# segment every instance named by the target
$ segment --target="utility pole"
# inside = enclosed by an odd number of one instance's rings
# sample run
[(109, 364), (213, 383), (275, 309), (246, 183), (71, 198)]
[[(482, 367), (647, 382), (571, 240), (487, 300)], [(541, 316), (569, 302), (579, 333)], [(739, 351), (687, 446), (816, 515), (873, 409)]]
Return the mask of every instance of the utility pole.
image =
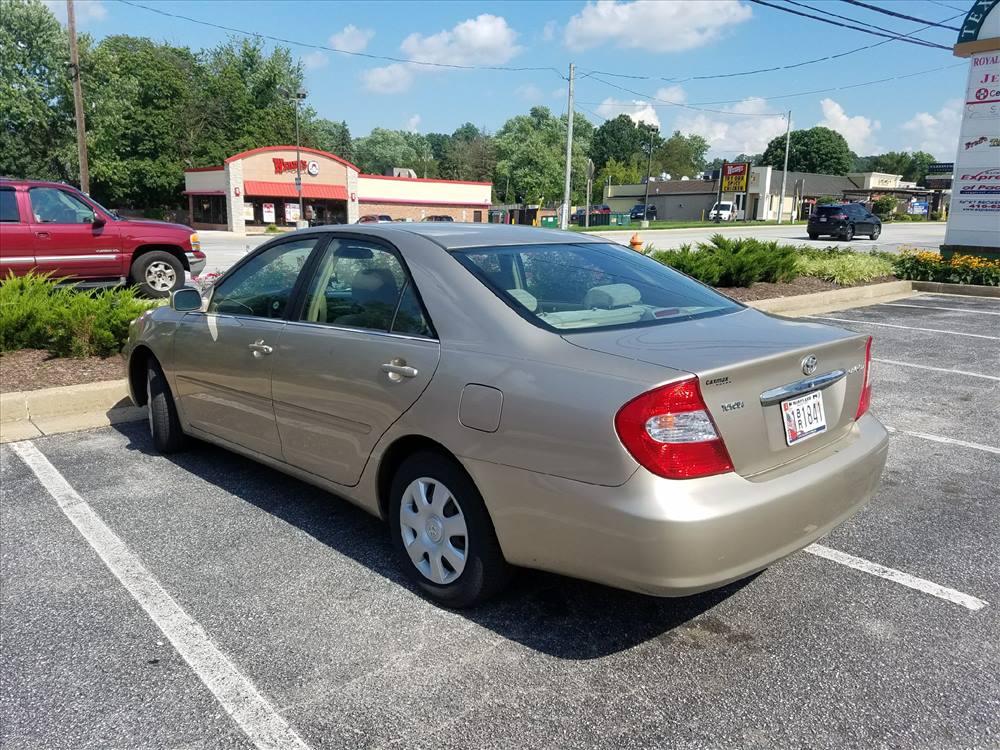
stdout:
[(74, 0), (67, 0), (67, 20), (70, 54), (70, 72), (73, 82), (74, 101), (81, 190), (89, 195), (89, 169), (86, 138), (86, 131), (83, 93), (82, 88), (76, 30)]
[(589, 220), (591, 206), (591, 202), (593, 181), (595, 166), (593, 161), (588, 158), (587, 163), (586, 203), (585, 214), (585, 227), (590, 227)]
[(569, 221), (572, 167), (572, 148), (574, 113), (574, 90), (575, 64), (569, 63), (567, 119), (567, 130), (566, 153), (563, 208), (559, 227), (564, 230), (568, 229)]
[(647, 171), (647, 177), (645, 183), (645, 191), (643, 207), (643, 217), (642, 224), (643, 228), (648, 227), (648, 196), (649, 184), (651, 173), (651, 159), (653, 148), (653, 138), (654, 130), (650, 125), (650, 138), (648, 146)]
[(786, 141), (782, 179), (781, 188), (781, 193), (779, 198), (779, 202), (777, 223), (780, 225), (783, 221), (783, 205), (785, 196), (788, 166), (790, 142), (791, 109), (787, 112), (786, 133)]

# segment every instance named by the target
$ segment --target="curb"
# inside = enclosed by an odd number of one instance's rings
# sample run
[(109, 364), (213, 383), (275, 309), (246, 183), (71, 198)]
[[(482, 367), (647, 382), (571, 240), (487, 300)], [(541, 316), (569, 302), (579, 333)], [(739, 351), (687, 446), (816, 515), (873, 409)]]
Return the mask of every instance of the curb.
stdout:
[(48, 435), (106, 426), (123, 422), (140, 420), (146, 418), (146, 408), (133, 406), (128, 396), (126, 381), (122, 379), (94, 383), (0, 394), (0, 444)]
[(744, 304), (762, 311), (792, 317), (877, 304), (911, 296), (916, 293), (913, 287), (914, 282), (904, 280), (807, 294), (753, 301)]
[(995, 298), (1000, 298), (1000, 287), (977, 285), (952, 284), (939, 282), (919, 281), (911, 281), (914, 291), (920, 292), (972, 296)]

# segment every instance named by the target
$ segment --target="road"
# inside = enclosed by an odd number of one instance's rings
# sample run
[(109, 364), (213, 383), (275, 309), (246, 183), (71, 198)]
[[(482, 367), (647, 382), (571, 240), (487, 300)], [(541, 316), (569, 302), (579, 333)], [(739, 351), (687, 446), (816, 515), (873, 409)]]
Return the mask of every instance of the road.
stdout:
[[(613, 231), (594, 233), (625, 245), (637, 230), (644, 243), (651, 242), (659, 249), (675, 248), (684, 243), (693, 244), (706, 241), (717, 232), (732, 236), (744, 236), (821, 248), (831, 246), (842, 247), (848, 244), (830, 237), (811, 242), (806, 235), (804, 225), (762, 226), (749, 228), (722, 225), (718, 227), (683, 229), (645, 230), (634, 228), (624, 231)], [(857, 239), (849, 246), (861, 252), (875, 248), (895, 253), (907, 247), (937, 251), (944, 239), (945, 223), (902, 222), (885, 225), (881, 236), (876, 242), (866, 239)], [(275, 235), (253, 235), (238, 237), (228, 232), (212, 231), (198, 231), (208, 259), (205, 272), (221, 273), (251, 250)]]
[(821, 541), (822, 547), (792, 555), (758, 575), (715, 592), (674, 600), (655, 599), (539, 572), (520, 571), (512, 588), (486, 607), (459, 612), (440, 609), (420, 597), (401, 574), (382, 524), (343, 500), (205, 443), (169, 457), (157, 455), (142, 422), (0, 447), (0, 746), (28, 750), (123, 748), (467, 748), (723, 748), (996, 748), (1000, 739), (1000, 595), (997, 491), (1000, 481), (1000, 300), (923, 294), (889, 304), (825, 314), (815, 320), (875, 335), (872, 411), (894, 430), (882, 484), (869, 507)]

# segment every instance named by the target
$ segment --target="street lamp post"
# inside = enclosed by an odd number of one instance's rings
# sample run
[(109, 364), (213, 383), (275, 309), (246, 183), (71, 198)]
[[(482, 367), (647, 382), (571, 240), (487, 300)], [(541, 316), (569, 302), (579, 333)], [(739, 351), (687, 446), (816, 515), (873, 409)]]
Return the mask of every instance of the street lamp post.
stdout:
[(282, 87), (280, 90), (287, 98), (294, 98), (295, 102), (295, 128), (296, 150), (296, 175), (295, 182), (299, 211), (299, 216), (296, 226), (302, 228), (304, 221), (304, 213), (302, 187), (301, 154), (300, 135), (300, 109), (301, 101), (308, 97), (308, 92), (304, 89), (300, 88), (294, 91)]
[(645, 187), (645, 191), (643, 209), (643, 218), (641, 226), (644, 228), (648, 227), (648, 196), (649, 182), (651, 174), (651, 159), (653, 148), (653, 136), (654, 132), (651, 126), (650, 128), (650, 138), (648, 147), (647, 168), (647, 175)]

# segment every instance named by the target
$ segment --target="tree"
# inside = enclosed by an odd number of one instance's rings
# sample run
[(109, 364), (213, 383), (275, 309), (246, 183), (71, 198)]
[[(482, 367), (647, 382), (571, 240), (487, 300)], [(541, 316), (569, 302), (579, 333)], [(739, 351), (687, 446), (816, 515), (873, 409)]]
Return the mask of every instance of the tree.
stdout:
[[(429, 143), (420, 135), (398, 130), (391, 130), (380, 128), (374, 128), (369, 135), (354, 140), (356, 162), (362, 171), (372, 174), (382, 174), (395, 167), (410, 168), (420, 173), (433, 157)], [(417, 153), (420, 148), (427, 149), (422, 153)]]
[(904, 152), (889, 152), (875, 156), (872, 160), (871, 171), (873, 171), (904, 176), (910, 168), (912, 160), (911, 154)]
[(927, 176), (930, 164), (934, 163), (937, 161), (933, 155), (929, 153), (921, 151), (917, 151), (912, 154), (911, 162), (908, 169), (903, 175), (906, 180), (913, 181), (923, 185)]
[(701, 172), (705, 167), (709, 144), (702, 136), (694, 134), (686, 136), (676, 130), (672, 135), (661, 144), (659, 148), (654, 150), (653, 161), (655, 166), (654, 173), (666, 172), (676, 179), (685, 176), (689, 177)]
[[(844, 175), (853, 168), (854, 157), (845, 139), (834, 130), (821, 126), (817, 126), (809, 129), (791, 131), (790, 138), (788, 166), (789, 170), (815, 173)], [(761, 163), (782, 170), (785, 153), (785, 136), (781, 135), (771, 140), (761, 158)]]
[(72, 93), (67, 73), (68, 39), (52, 12), (37, 0), (0, 0), (0, 112), (4, 113), (0, 131), (0, 174), (22, 177), (69, 179), (77, 174)]
[(611, 185), (638, 184), (646, 177), (645, 165), (640, 169), (636, 163), (627, 164), (612, 158), (595, 174), (593, 203), (601, 203), (604, 186), (608, 184), (609, 180)]
[(749, 154), (741, 153), (731, 158), (725, 159), (721, 157), (717, 157), (705, 164), (704, 170), (714, 170), (721, 169), (723, 163), (748, 163), (752, 166), (760, 165), (763, 154)]
[(348, 161), (352, 161), (354, 157), (353, 143), (347, 123), (343, 121), (337, 122), (326, 119), (318, 119), (310, 124), (308, 136), (304, 139), (306, 144), (339, 156)]

